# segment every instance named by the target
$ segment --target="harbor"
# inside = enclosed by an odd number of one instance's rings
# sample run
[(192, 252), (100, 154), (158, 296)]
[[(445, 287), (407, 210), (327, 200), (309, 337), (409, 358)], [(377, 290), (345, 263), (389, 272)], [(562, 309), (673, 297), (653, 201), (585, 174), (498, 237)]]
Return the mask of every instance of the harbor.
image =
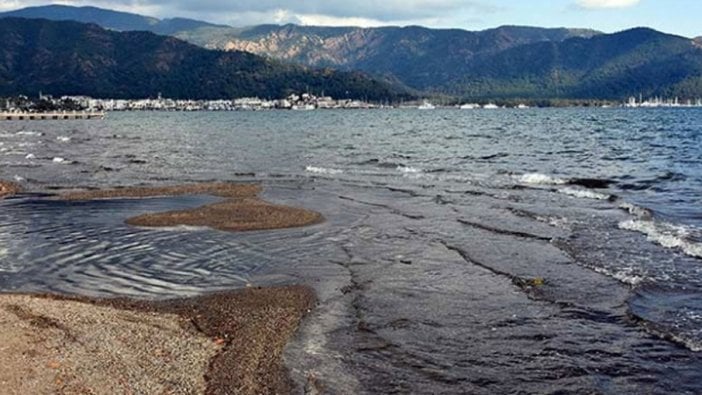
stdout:
[(49, 120), (83, 120), (104, 119), (105, 113), (101, 111), (76, 111), (74, 112), (44, 112), (40, 113), (24, 112), (0, 112), (0, 120), (7, 121), (18, 121)]

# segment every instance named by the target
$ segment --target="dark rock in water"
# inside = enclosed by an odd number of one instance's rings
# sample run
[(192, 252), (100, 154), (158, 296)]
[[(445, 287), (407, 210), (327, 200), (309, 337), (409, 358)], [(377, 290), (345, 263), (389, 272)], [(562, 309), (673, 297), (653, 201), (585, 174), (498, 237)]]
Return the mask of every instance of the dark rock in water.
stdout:
[(575, 178), (577, 179), (572, 179), (567, 182), (568, 185), (576, 185), (591, 189), (604, 189), (608, 187), (615, 182), (611, 180), (602, 179), (588, 178)]

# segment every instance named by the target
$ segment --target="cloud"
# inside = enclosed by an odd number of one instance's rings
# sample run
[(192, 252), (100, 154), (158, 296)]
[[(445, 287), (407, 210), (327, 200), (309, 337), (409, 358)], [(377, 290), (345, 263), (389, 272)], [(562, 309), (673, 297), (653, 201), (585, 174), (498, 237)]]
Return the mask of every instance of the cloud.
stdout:
[(484, 13), (494, 12), (497, 8), (480, 0), (357, 0), (353, 1), (343, 0), (310, 0), (300, 1), (278, 0), (239, 0), (234, 2), (217, 0), (141, 0), (134, 3), (142, 3), (147, 2), (160, 6), (171, 11), (216, 13), (221, 15), (228, 14), (232, 16), (238, 13), (271, 13), (282, 10), (291, 14), (304, 15), (313, 15), (337, 18), (361, 18), (366, 20), (383, 21), (389, 21), (419, 19), (441, 17), (449, 17), (459, 12)]
[(576, 2), (579, 7), (584, 8), (591, 9), (614, 8), (622, 8), (631, 7), (637, 5), (641, 0), (577, 0)]
[[(501, 9), (487, 0), (356, 0), (304, 0), (300, 1), (280, 0), (241, 0), (233, 1), (211, 0), (55, 0), (54, 3), (79, 6), (88, 5), (138, 13), (147, 13), (159, 17), (167, 17), (182, 16), (219, 22), (236, 21), (240, 24), (253, 24), (253, 23), (303, 20), (311, 23), (317, 21), (327, 24), (359, 24), (368, 26), (398, 22), (433, 21), (443, 22), (452, 20), (457, 14), (476, 16), (493, 13)], [(46, 0), (0, 0), (0, 10), (11, 9), (46, 3)], [(247, 23), (246, 17), (251, 18)]]

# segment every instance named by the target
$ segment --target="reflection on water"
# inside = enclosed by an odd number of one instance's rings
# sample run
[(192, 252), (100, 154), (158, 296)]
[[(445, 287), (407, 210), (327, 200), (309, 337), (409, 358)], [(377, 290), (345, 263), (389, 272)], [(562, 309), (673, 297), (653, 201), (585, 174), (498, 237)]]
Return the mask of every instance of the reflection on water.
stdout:
[[(700, 185), (699, 111), (534, 110), (494, 112), (438, 111), (430, 112), (381, 111), (357, 112), (182, 114), (113, 114), (104, 122), (0, 124), (0, 178), (19, 178), (33, 192), (52, 192), (54, 187), (170, 184), (199, 180), (256, 181), (264, 184), (266, 200), (319, 210), (329, 221), (312, 227), (268, 232), (228, 233), (202, 229), (138, 229), (123, 225), (126, 218), (144, 213), (194, 207), (217, 200), (209, 196), (62, 202), (35, 193), (0, 202), (0, 288), (6, 291), (46, 291), (107, 296), (124, 295), (159, 298), (237, 287), (306, 282), (317, 289), (321, 302), (286, 355), (295, 380), (302, 385), (312, 371), (332, 393), (435, 393), (568, 392), (636, 393), (645, 392), (700, 393), (702, 326), (702, 263), (680, 245), (699, 246), (700, 211), (695, 201)], [(629, 221), (647, 221), (660, 229), (683, 229), (673, 245), (621, 225)]]

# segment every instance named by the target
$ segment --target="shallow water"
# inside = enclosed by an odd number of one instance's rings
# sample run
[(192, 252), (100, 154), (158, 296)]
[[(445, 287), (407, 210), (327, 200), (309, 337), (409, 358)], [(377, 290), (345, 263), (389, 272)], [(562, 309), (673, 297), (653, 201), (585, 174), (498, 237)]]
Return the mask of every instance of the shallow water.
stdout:
[[(702, 207), (698, 198), (702, 187), (702, 110), (535, 109), (494, 111), (435, 110), (201, 113), (113, 113), (104, 121), (0, 122), (0, 179), (18, 179), (31, 193), (0, 202), (0, 288), (5, 291), (46, 291), (106, 296), (169, 297), (251, 285), (306, 283), (316, 288), (321, 303), (286, 354), (294, 379), (302, 386), (312, 373), (330, 393), (500, 393), (505, 392), (702, 393)], [(217, 200), (207, 196), (60, 203), (42, 195), (62, 188), (168, 184), (211, 180), (253, 181), (263, 183), (267, 200), (320, 210), (329, 221), (308, 228), (234, 234), (194, 228), (141, 229), (124, 226), (124, 219), (147, 212), (197, 206)]]

